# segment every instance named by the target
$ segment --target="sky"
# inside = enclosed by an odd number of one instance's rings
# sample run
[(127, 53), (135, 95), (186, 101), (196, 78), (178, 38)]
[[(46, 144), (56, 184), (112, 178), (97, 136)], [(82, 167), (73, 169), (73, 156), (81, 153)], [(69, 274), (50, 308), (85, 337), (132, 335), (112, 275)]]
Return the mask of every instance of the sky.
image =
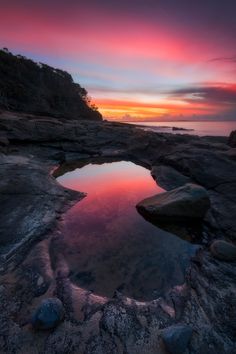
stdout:
[(236, 120), (236, 0), (230, 0), (89, 0), (85, 1), (77, 0), (0, 0), (0, 47), (6, 47), (15, 54), (22, 54), (38, 62), (43, 62), (71, 73), (75, 82), (86, 88), (95, 103), (105, 118), (123, 120), (206, 120), (210, 119), (225, 120)]

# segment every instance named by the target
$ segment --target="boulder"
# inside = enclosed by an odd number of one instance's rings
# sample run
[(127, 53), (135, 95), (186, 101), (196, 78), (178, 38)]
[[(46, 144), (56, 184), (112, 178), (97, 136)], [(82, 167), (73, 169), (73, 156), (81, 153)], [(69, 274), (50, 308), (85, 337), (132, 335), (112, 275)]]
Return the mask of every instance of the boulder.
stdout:
[(31, 321), (32, 326), (36, 329), (38, 329), (45, 330), (54, 328), (61, 322), (64, 317), (64, 308), (62, 302), (57, 298), (50, 298), (43, 300), (39, 306), (36, 309), (32, 316)]
[(184, 354), (190, 341), (193, 332), (191, 327), (184, 325), (174, 325), (172, 326), (167, 328), (162, 331), (161, 336), (166, 347), (166, 348), (170, 354)]
[(216, 258), (223, 261), (236, 261), (236, 247), (232, 244), (228, 242), (221, 240), (217, 240), (213, 242), (210, 247), (211, 254)]
[(236, 148), (236, 130), (235, 130), (233, 131), (232, 131), (229, 137), (228, 141), (228, 145), (234, 148), (235, 146)]
[(202, 187), (198, 185), (189, 183), (188, 184), (165, 193), (159, 194), (143, 200), (137, 204), (137, 208), (139, 212), (145, 216), (153, 218), (157, 220), (169, 220), (174, 221), (190, 219), (199, 219), (203, 218), (210, 206), (210, 202), (208, 194), (206, 190)]

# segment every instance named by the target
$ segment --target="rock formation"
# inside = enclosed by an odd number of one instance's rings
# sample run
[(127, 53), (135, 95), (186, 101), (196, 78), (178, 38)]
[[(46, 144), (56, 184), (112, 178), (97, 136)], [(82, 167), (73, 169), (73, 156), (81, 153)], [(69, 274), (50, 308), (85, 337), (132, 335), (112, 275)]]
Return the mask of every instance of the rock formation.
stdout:
[(236, 131), (232, 131), (229, 137), (228, 143), (230, 147), (231, 146), (232, 148), (236, 148)]

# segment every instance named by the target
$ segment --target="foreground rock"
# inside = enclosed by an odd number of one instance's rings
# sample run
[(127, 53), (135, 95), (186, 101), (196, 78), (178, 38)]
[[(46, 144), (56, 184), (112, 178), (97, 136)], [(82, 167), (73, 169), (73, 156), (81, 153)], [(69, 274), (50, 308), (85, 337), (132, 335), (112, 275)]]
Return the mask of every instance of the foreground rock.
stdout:
[(45, 330), (55, 328), (62, 320), (64, 316), (64, 308), (62, 302), (57, 298), (50, 298), (42, 301), (42, 302), (39, 306), (35, 311), (32, 317), (31, 322), (34, 328), (37, 329)]
[(175, 189), (169, 192), (164, 193), (145, 199), (136, 205), (139, 212), (150, 217), (156, 218), (160, 220), (165, 220), (169, 219), (178, 221), (179, 220), (185, 220), (186, 218), (195, 219), (199, 219), (203, 218), (210, 206), (209, 197), (207, 191), (203, 187), (190, 183)]
[[(167, 296), (151, 302), (138, 303), (125, 298), (122, 294), (111, 299), (105, 298), (76, 286), (71, 283), (67, 259), (59, 258), (55, 244), (60, 237), (61, 213), (83, 197), (80, 193), (66, 190), (59, 185), (49, 173), (62, 161), (68, 162), (76, 159), (85, 165), (87, 159), (115, 155), (117, 159), (125, 159), (150, 168), (161, 165), (167, 167), (168, 178), (164, 178), (164, 168), (158, 181), (162, 181), (163, 189), (168, 190), (182, 186), (183, 176), (207, 188), (211, 201), (211, 206), (202, 223), (204, 238), (208, 244), (214, 240), (223, 238), (234, 241), (236, 236), (236, 191), (235, 160), (228, 156), (230, 150), (225, 137), (203, 137), (146, 132), (133, 126), (108, 122), (92, 122), (73, 120), (60, 120), (50, 117), (43, 119), (36, 116), (3, 112), (0, 116), (0, 136), (9, 139), (9, 146), (3, 146), (0, 156), (0, 196), (1, 200), (0, 245), (1, 284), (0, 289), (0, 353), (31, 353), (118, 354), (129, 353), (168, 354), (160, 337), (160, 329), (176, 326), (177, 322), (195, 328), (185, 354), (230, 354), (235, 353), (235, 335), (236, 331), (235, 312), (236, 307), (235, 294), (235, 280), (236, 262), (217, 262), (204, 247), (193, 260), (184, 286), (178, 286)], [(52, 331), (31, 331), (28, 326), (21, 326), (32, 312), (32, 304), (39, 304), (39, 296), (49, 298), (56, 296), (62, 300), (66, 310), (66, 319)], [(181, 256), (179, 262), (183, 261)]]
[(210, 248), (210, 250), (213, 256), (218, 259), (224, 261), (236, 261), (236, 247), (232, 244), (228, 242), (221, 240), (217, 240), (213, 242)]
[(172, 354), (184, 354), (190, 341), (192, 334), (192, 330), (193, 329), (188, 326), (184, 325), (175, 325), (177, 326), (172, 326), (163, 330), (161, 334), (161, 336), (169, 353)]
[(7, 262), (14, 255), (17, 257), (22, 256), (20, 249), (30, 246), (29, 244), (51, 231), (55, 226), (56, 219), (65, 208), (79, 200), (85, 195), (65, 188), (54, 182), (56, 181), (50, 174), (51, 165), (42, 165), (39, 159), (32, 156), (20, 155), (16, 152), (10, 156), (4, 154), (0, 154), (0, 191), (1, 205), (2, 209), (0, 215), (0, 259)]

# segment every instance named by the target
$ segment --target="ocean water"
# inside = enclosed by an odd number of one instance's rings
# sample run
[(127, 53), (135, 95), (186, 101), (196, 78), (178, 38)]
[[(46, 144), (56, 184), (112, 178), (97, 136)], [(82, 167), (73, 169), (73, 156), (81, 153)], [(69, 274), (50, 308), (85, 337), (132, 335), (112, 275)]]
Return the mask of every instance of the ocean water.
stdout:
[[(236, 121), (196, 121), (177, 121), (179, 122), (173, 121), (168, 122), (166, 121), (159, 122), (139, 122), (141, 123), (133, 122), (129, 122), (129, 124), (139, 124), (145, 127), (143, 129), (155, 131), (171, 133), (176, 134), (186, 134), (202, 136), (229, 136), (230, 132), (236, 129)], [(190, 130), (172, 130), (172, 127), (182, 128), (187, 129), (192, 129)]]

